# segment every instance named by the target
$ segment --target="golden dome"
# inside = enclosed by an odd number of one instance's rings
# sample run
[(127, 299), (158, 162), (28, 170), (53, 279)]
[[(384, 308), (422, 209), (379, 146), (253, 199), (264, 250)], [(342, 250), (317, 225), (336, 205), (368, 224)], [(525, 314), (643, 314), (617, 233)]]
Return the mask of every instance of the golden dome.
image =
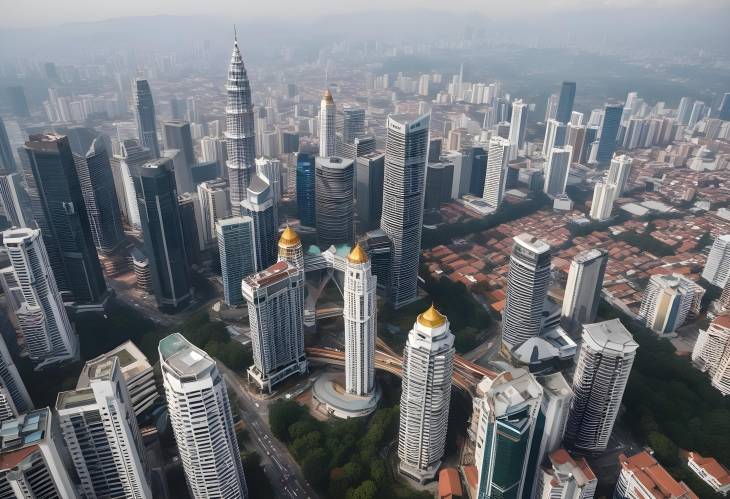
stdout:
[(333, 101), (333, 97), (329, 89), (326, 89), (323, 96), (323, 100), (329, 103), (332, 103)]
[(347, 258), (350, 263), (357, 264), (362, 264), (368, 262), (368, 256), (358, 243), (357, 243), (350, 253)]
[(446, 317), (439, 312), (432, 304), (429, 309), (419, 315), (417, 319), (418, 323), (425, 327), (434, 328), (443, 325), (446, 321)]
[(287, 226), (281, 235), (278, 243), (279, 247), (293, 247), (302, 243), (298, 235), (291, 227)]

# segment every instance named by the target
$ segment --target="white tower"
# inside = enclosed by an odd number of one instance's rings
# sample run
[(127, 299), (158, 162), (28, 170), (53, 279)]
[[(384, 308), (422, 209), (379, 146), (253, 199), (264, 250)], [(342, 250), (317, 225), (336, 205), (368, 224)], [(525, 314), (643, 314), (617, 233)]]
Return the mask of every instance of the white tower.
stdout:
[(527, 118), (527, 105), (520, 99), (512, 102), (512, 113), (508, 139), (509, 139), (510, 144), (514, 146), (512, 154), (514, 157), (510, 157), (510, 159), (515, 159), (517, 151), (522, 149), (524, 142)]
[(577, 331), (583, 323), (591, 323), (595, 320), (601, 293), (608, 256), (606, 250), (593, 248), (580, 253), (572, 260), (566, 284), (562, 308), (562, 316), (564, 320), (564, 324), (569, 331)]
[(320, 135), (319, 156), (325, 158), (336, 156), (336, 107), (331, 93), (328, 88), (324, 94), (320, 106)]
[(565, 193), (569, 172), (572, 154), (572, 147), (567, 146), (563, 147), (553, 147), (548, 154), (548, 161), (545, 169), (544, 192), (550, 196), (558, 196)]
[(354, 395), (363, 396), (371, 394), (374, 388), (374, 360), (376, 325), (376, 277), (371, 274), (371, 265), (366, 254), (357, 243), (347, 258), (344, 285), (344, 307), (343, 314), (345, 325), (345, 358), (346, 388), (347, 392)]
[(490, 138), (489, 145), (489, 150), (482, 199), (491, 207), (496, 209), (500, 207), (504, 194), (506, 182), (508, 163), (510, 159), (511, 151), (517, 147), (508, 140), (498, 136)]
[(403, 474), (422, 482), (433, 479), (440, 465), (445, 449), (451, 391), (451, 385), (454, 355), (454, 337), (450, 332), (448, 319), (431, 306), (428, 310), (419, 315), (409, 335), (404, 351), (398, 454), (400, 459), (399, 469)]
[(610, 218), (613, 208), (614, 201), (617, 196), (617, 189), (616, 185), (606, 182), (600, 181), (595, 184), (590, 213), (590, 218), (597, 221), (602, 222)]
[(730, 234), (725, 234), (717, 237), (714, 241), (703, 270), (702, 277), (712, 284), (719, 287), (723, 288), (729, 280), (730, 274)]
[(616, 185), (616, 197), (620, 197), (625, 192), (633, 161), (631, 157), (624, 155), (620, 155), (611, 159), (611, 161), (607, 179), (609, 183)]
[(724, 315), (715, 318), (707, 329), (700, 332), (692, 353), (692, 359), (703, 372), (707, 372), (711, 380), (711, 384), (725, 396), (730, 395), (730, 316)]

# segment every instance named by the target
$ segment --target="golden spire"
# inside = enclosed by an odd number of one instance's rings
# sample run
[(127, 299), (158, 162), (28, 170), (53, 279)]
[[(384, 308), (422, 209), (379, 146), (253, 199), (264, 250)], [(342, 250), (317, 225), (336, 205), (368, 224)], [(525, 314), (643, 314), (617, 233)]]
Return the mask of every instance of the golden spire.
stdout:
[(347, 258), (348, 262), (355, 264), (362, 264), (367, 262), (368, 260), (367, 254), (365, 252), (361, 247), (359, 243), (356, 243), (355, 247), (351, 251)]
[(446, 317), (439, 312), (432, 304), (427, 310), (419, 315), (417, 319), (417, 322), (424, 327), (435, 328), (442, 325), (446, 322)]
[(301, 242), (300, 238), (296, 232), (289, 226), (287, 225), (285, 229), (282, 233), (278, 243), (278, 247), (285, 247), (287, 248), (296, 246), (302, 243)]
[(329, 103), (332, 103), (333, 101), (333, 97), (329, 89), (326, 89), (323, 96), (323, 100)]

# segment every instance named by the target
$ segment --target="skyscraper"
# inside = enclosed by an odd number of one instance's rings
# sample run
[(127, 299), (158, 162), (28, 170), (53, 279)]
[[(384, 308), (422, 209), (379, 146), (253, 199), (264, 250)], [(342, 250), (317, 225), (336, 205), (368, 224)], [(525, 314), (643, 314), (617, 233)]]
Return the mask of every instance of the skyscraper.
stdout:
[(141, 219), (145, 251), (150, 263), (153, 290), (160, 310), (178, 311), (186, 307), (192, 297), (192, 289), (190, 280), (188, 259), (184, 240), (177, 195), (170, 160), (163, 158), (148, 163), (139, 168), (138, 206)]
[(328, 158), (336, 155), (336, 107), (331, 93), (328, 88), (324, 93), (320, 104), (319, 125), (319, 156), (323, 158)]
[(197, 186), (197, 191), (201, 209), (202, 242), (204, 247), (209, 247), (215, 242), (216, 234), (216, 222), (229, 216), (230, 205), (228, 198), (228, 191), (227, 182), (222, 179), (218, 178), (213, 180), (202, 182)]
[(570, 169), (572, 149), (569, 145), (564, 147), (553, 147), (548, 154), (548, 160), (545, 169), (545, 178), (543, 191), (550, 196), (556, 197), (564, 194)]
[(375, 152), (356, 158), (356, 179), (357, 185), (356, 206), (358, 218), (360, 222), (358, 226), (358, 233), (379, 227), (382, 213), (382, 209), (384, 174), (384, 154), (380, 152)]
[(383, 191), (383, 211), (381, 221), (381, 228), (392, 241), (392, 262), (389, 283), (389, 298), (394, 307), (399, 308), (417, 299), (417, 282), (420, 252), (423, 215), (423, 202), (429, 131), (430, 114), (417, 117), (410, 117), (403, 115), (392, 115), (388, 117), (387, 126), (385, 166), (385, 179)]
[(302, 243), (298, 235), (291, 227), (287, 226), (280, 236), (278, 244), (278, 261), (285, 261), (300, 269), (304, 269), (304, 257)]
[(580, 253), (573, 258), (568, 275), (563, 302), (562, 311), (563, 322), (568, 331), (577, 331), (582, 324), (592, 323), (595, 319), (602, 288), (605, 270), (608, 260), (608, 254), (605, 250), (593, 248)]
[(692, 360), (702, 371), (707, 373), (711, 380), (711, 384), (725, 396), (730, 395), (730, 316), (722, 315), (715, 318), (706, 330), (700, 330), (699, 335), (692, 352)]
[(160, 158), (160, 149), (158, 141), (155, 108), (148, 81), (140, 78), (136, 78), (134, 84), (133, 90), (135, 102), (135, 114), (137, 122), (138, 137), (141, 146), (151, 151), (154, 158)]
[(24, 90), (22, 86), (10, 86), (6, 89), (12, 114), (21, 118), (30, 116), (29, 108)]
[(721, 103), (718, 109), (718, 118), (726, 121), (730, 121), (730, 93), (724, 93)]
[(608, 220), (611, 216), (615, 199), (617, 196), (617, 190), (616, 185), (608, 182), (598, 181), (595, 185), (591, 205), (591, 209), (589, 215), (591, 219), (601, 222)]
[(537, 462), (536, 456), (542, 434), (542, 419), (540, 415), (540, 408), (543, 395), (542, 387), (528, 371), (521, 369), (500, 373), (492, 382), (482, 401), (475, 451), (475, 460), (478, 472), (477, 496), (479, 499), (528, 497), (532, 488)]
[(316, 162), (315, 178), (317, 239), (320, 247), (326, 248), (332, 245), (351, 244), (354, 237), (354, 168), (353, 161), (337, 157), (317, 157)]
[(454, 355), (454, 338), (447, 318), (432, 307), (419, 315), (410, 332), (404, 349), (403, 362), (402, 393), (400, 407), (400, 420), (398, 444), (399, 470), (404, 474), (416, 480), (423, 482), (433, 479), (439, 467), (445, 450)]
[(16, 170), (16, 166), (15, 161), (4, 122), (0, 116), (0, 171), (9, 173)]
[[(33, 409), (33, 403), (20, 375), (18, 370), (3, 338), (0, 338), (0, 398), (3, 399), (1, 404), (5, 413), (12, 413), (16, 417), (20, 414), (26, 413)], [(2, 420), (6, 419), (5, 415)]]
[(608, 164), (612, 157), (616, 147), (616, 142), (619, 129), (621, 122), (621, 118), (623, 111), (623, 106), (619, 104), (606, 104), (604, 108), (604, 115), (599, 134), (599, 140), (596, 159), (597, 163), (602, 164)]
[(158, 347), (163, 381), (171, 424), (191, 495), (197, 499), (217, 497), (223, 499), (246, 499), (248, 494), (225, 381), (213, 360), (206, 353), (189, 342), (180, 333), (174, 333), (161, 340)]
[(374, 362), (376, 327), (376, 279), (372, 274), (368, 257), (358, 243), (348, 255), (344, 284), (344, 303), (343, 316), (345, 324), (345, 363), (346, 389), (348, 393), (359, 396), (365, 396), (371, 394), (374, 389)]
[(611, 159), (610, 166), (607, 178), (607, 182), (614, 184), (616, 187), (616, 196), (619, 197), (626, 191), (633, 161), (631, 157), (625, 155), (621, 155)]
[(347, 105), (343, 107), (343, 127), (342, 138), (345, 143), (352, 143), (355, 139), (360, 138), (365, 135), (365, 109), (359, 107)]
[(546, 124), (545, 138), (544, 138), (542, 150), (542, 156), (545, 158), (549, 158), (552, 149), (561, 147), (565, 144), (566, 136), (566, 125), (556, 120), (549, 120)]
[(508, 140), (501, 137), (491, 137), (489, 144), (489, 149), (487, 159), (486, 171), (484, 181), (482, 198), (491, 208), (498, 209), (501, 205), (505, 190), (508, 164), (511, 154), (511, 150), (516, 146)]
[(88, 497), (126, 497), (138, 499), (152, 499), (152, 494), (148, 481), (148, 470), (141, 436), (126, 383), (122, 375), (119, 358), (113, 357), (93, 363), (86, 363), (75, 390), (60, 392), (57, 397), (56, 408), (65, 442), (80, 480), (83, 493)]
[(645, 290), (637, 319), (653, 331), (660, 335), (669, 335), (674, 333), (676, 329), (682, 325), (691, 314), (699, 311), (699, 303), (704, 292), (703, 288), (686, 277), (677, 273), (670, 275), (655, 274), (651, 276)]
[(270, 185), (264, 178), (257, 174), (252, 178), (247, 190), (246, 199), (241, 203), (243, 214), (253, 219), (254, 242), (256, 270), (261, 271), (267, 268), (275, 262), (277, 253), (276, 245), (277, 231), (274, 215), (273, 197)]
[(176, 163), (174, 173), (177, 189), (180, 194), (194, 191), (194, 185), (192, 177), (192, 169), (197, 163), (193, 148), (193, 144), (189, 122), (182, 121), (165, 121), (163, 125), (165, 144), (165, 148), (169, 150), (174, 149), (179, 151), (180, 157)]
[(202, 227), (202, 212), (197, 193), (192, 193), (189, 192), (178, 195), (178, 210), (185, 249), (189, 265), (201, 265), (202, 261), (201, 253), (203, 236)]
[(297, 206), (301, 225), (309, 227), (315, 227), (316, 215), (315, 180), (315, 159), (313, 155), (305, 152), (301, 152), (297, 154), (296, 178)]
[(576, 82), (569, 82), (565, 81), (562, 84), (555, 117), (556, 120), (563, 123), (569, 123), (571, 118), (576, 90)]
[(230, 195), (230, 200), (232, 208), (231, 213), (235, 215), (241, 214), (241, 202), (246, 196), (246, 191), (255, 169), (256, 144), (253, 106), (250, 85), (236, 38), (228, 71), (226, 117), (227, 164)]
[(41, 232), (55, 278), (60, 290), (69, 294), (72, 300), (81, 303), (99, 303), (106, 294), (106, 286), (97, 254), (94, 245), (81, 186), (67, 138), (56, 134), (33, 135), (23, 148), (24, 171), (34, 217)]
[(97, 136), (85, 156), (74, 155), (74, 161), (81, 187), (86, 211), (91, 228), (91, 234), (96, 248), (103, 253), (109, 253), (125, 240), (120, 210), (116, 194), (115, 187), (108, 155), (101, 138)]
[(248, 375), (261, 389), (271, 391), (272, 387), (290, 376), (306, 372), (308, 367), (304, 349), (304, 335), (303, 331), (305, 282), (303, 270), (286, 261), (280, 261), (265, 270), (244, 278), (242, 285), (242, 293), (248, 304), (248, 308), (254, 364), (248, 370)]
[(690, 115), (692, 108), (693, 101), (687, 97), (681, 97), (677, 110), (677, 120), (679, 124), (683, 125), (687, 125)]
[(730, 279), (730, 234), (719, 235), (715, 238), (701, 276), (711, 284), (723, 289)]
[(19, 307), (15, 311), (21, 333), (25, 341), (30, 359), (39, 367), (72, 359), (77, 355), (78, 343), (65, 309), (53, 275), (40, 230), (24, 228), (6, 230), (3, 234), (3, 242), (6, 247), (20, 295)]
[(232, 307), (241, 305), (244, 301), (241, 291), (241, 282), (245, 277), (254, 273), (256, 269), (255, 261), (253, 220), (247, 216), (241, 217), (231, 217), (217, 221), (215, 225), (218, 243), (222, 275), (224, 300), (227, 305)]
[(17, 227), (29, 227), (32, 221), (32, 210), (30, 206), (30, 201), (26, 192), (22, 184), (23, 176), (20, 172), (11, 172), (4, 174), (0, 174), (0, 201), (4, 210), (6, 218), (11, 225)]
[(514, 146), (514, 157), (516, 157), (517, 151), (522, 149), (526, 130), (527, 116), (527, 105), (520, 99), (512, 102), (512, 112), (509, 135), (509, 143)]
[(551, 259), (550, 246), (546, 243), (526, 233), (514, 237), (514, 244), (510, 259), (505, 307), (503, 311), (502, 334), (502, 349), (509, 351), (520, 345), (525, 341), (540, 334), (542, 326), (542, 312), (549, 284)]
[(631, 370), (638, 345), (618, 318), (603, 322), (583, 325), (582, 341), (572, 385), (574, 396), (566, 429), (565, 442), (568, 447), (582, 453), (599, 453), (605, 451), (618, 413), (626, 384)]
[(141, 229), (141, 223), (139, 211), (137, 203), (137, 196), (135, 184), (138, 177), (139, 168), (153, 159), (152, 154), (148, 149), (143, 148), (137, 140), (131, 139), (122, 141), (120, 145), (121, 155), (114, 159), (119, 161), (119, 171), (123, 188), (124, 211), (128, 224), (137, 230)]

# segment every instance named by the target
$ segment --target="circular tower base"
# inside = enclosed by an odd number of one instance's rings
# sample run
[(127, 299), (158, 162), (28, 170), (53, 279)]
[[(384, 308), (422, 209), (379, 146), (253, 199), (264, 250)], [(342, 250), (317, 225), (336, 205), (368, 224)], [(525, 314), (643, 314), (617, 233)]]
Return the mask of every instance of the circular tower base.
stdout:
[(381, 394), (380, 387), (376, 384), (371, 394), (364, 396), (353, 395), (345, 391), (345, 382), (344, 373), (325, 372), (316, 379), (313, 385), (312, 393), (317, 402), (323, 405), (324, 411), (329, 415), (342, 419), (346, 419), (366, 416), (374, 412), (377, 407)]

